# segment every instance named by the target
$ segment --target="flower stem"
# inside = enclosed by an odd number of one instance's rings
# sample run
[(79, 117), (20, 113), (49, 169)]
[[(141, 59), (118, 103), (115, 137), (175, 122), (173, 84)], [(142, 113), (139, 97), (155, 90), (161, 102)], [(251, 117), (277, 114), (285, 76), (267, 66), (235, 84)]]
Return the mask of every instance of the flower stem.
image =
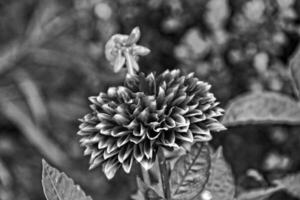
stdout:
[(151, 182), (149, 172), (142, 167), (141, 166), (142, 176), (143, 180), (145, 184), (150, 185), (151, 185)]
[(164, 195), (166, 199), (167, 200), (171, 200), (170, 193), (169, 176), (169, 168), (164, 156), (163, 151), (160, 149), (158, 152), (158, 159), (160, 172), (161, 176), (161, 180), (163, 189)]

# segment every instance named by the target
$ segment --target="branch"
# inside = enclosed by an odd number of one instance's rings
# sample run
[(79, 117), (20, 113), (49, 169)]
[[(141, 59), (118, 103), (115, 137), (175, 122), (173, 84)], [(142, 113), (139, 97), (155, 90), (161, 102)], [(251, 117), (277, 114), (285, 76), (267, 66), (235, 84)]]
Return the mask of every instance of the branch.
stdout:
[(0, 107), (2, 112), (5, 116), (8, 119), (18, 127), (19, 129), (32, 144), (44, 155), (55, 164), (62, 167), (68, 165), (70, 161), (69, 161), (68, 157), (63, 150), (49, 139), (44, 131), (40, 128), (35, 125), (27, 114), (16, 104), (9, 101), (3, 101), (3, 99), (0, 103)]

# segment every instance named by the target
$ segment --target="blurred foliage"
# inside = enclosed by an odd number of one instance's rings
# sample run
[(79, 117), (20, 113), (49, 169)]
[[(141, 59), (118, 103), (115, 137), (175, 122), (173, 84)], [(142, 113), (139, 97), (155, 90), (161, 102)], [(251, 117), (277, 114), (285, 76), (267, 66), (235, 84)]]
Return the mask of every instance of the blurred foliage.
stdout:
[[(129, 199), (129, 194), (136, 188), (134, 178), (120, 173), (109, 183), (99, 170), (89, 172), (87, 158), (82, 158), (82, 150), (78, 144), (76, 135), (79, 117), (88, 110), (88, 96), (95, 95), (109, 86), (119, 84), (123, 79), (125, 74), (114, 74), (112, 68), (104, 57), (104, 44), (113, 33), (129, 33), (133, 27), (139, 26), (143, 35), (140, 44), (151, 49), (151, 53), (140, 60), (141, 71), (147, 72), (154, 71), (160, 72), (166, 69), (179, 68), (186, 72), (195, 72), (198, 77), (212, 84), (214, 93), (221, 100), (223, 107), (231, 99), (244, 92), (268, 90), (294, 96), (289, 74), (287, 63), (299, 43), (300, 25), (300, 2), (293, 0), (188, 0), (118, 0), (114, 1), (104, 0), (12, 0), (8, 1), (0, 0), (0, 159), (0, 200), (27, 200), (44, 199), (40, 182), (41, 165), (40, 161), (42, 157), (68, 174), (89, 194), (100, 199)], [(300, 145), (299, 126), (261, 125), (229, 129), (228, 134), (216, 135), (213, 145), (223, 144), (225, 157), (230, 161), (238, 186), (242, 188), (255, 188), (268, 184), (267, 180), (300, 169), (299, 149)], [(261, 181), (249, 171), (253, 169), (258, 170), (266, 181)], [(282, 193), (273, 196), (269, 199), (289, 199), (288, 194)]]

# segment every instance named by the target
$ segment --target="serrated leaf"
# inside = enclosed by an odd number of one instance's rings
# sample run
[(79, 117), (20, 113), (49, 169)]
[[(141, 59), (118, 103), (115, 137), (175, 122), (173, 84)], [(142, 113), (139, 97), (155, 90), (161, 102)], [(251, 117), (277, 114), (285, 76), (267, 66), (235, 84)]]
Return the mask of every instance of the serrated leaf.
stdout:
[(209, 178), (207, 184), (206, 184), (204, 189), (205, 191), (209, 191), (212, 195), (212, 199), (213, 199), (220, 200), (218, 199), (227, 200), (232, 200), (234, 199), (235, 191), (235, 187), (233, 175), (230, 167), (225, 160), (221, 146), (212, 156), (211, 161), (211, 165)]
[(274, 181), (276, 184), (282, 187), (290, 194), (298, 198), (300, 198), (300, 173), (297, 174), (289, 175), (281, 179)]
[(296, 51), (296, 52), (292, 57), (289, 63), (289, 65), (291, 73), (292, 78), (293, 78), (295, 90), (296, 90), (299, 99), (300, 87), (300, 49), (299, 47)]
[(271, 92), (266, 92), (262, 93), (252, 93), (241, 96), (233, 100), (229, 105), (226, 110), (222, 123), (228, 126), (232, 126), (246, 124), (256, 124), (271, 123), (288, 124), (292, 125), (296, 124), (300, 124), (300, 107), (297, 102), (290, 98), (286, 96), (277, 93)]
[(170, 179), (171, 181), (171, 191), (172, 199), (188, 200), (191, 199), (201, 192), (208, 179), (210, 164), (210, 157), (208, 145), (204, 143), (197, 143), (193, 145), (193, 146), (190, 152), (180, 158), (176, 163), (173, 170), (172, 170)]
[(241, 193), (242, 194), (238, 195), (237, 200), (264, 200), (266, 199), (276, 192), (282, 190), (282, 187), (277, 186), (277, 187), (268, 188), (262, 189), (258, 189)]
[(138, 176), (137, 178), (137, 183), (138, 189), (137, 193), (131, 196), (132, 199), (135, 200), (164, 200), (164, 198), (159, 195), (152, 186), (149, 186), (142, 181)]
[(45, 196), (46, 196), (47, 200), (92, 200), (92, 198), (88, 196), (83, 192), (79, 186), (74, 184), (74, 181), (70, 178), (64, 173), (59, 172), (58, 170), (52, 167), (44, 160), (42, 162), (43, 167), (42, 178), (42, 184)]

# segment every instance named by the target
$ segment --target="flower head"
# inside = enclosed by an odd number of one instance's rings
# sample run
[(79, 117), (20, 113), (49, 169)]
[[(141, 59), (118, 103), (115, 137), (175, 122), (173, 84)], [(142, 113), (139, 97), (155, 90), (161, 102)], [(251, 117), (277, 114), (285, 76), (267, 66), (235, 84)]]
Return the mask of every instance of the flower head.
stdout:
[(90, 168), (94, 168), (101, 164), (104, 172), (108, 178), (112, 178), (116, 172), (118, 168), (122, 166), (125, 172), (129, 172), (132, 166), (133, 162), (138, 162), (146, 169), (150, 169), (155, 160), (158, 148), (176, 149), (182, 147), (186, 148), (196, 142), (205, 142), (211, 140), (212, 137), (209, 131), (218, 131), (226, 129), (216, 118), (223, 114), (223, 109), (219, 108), (215, 98), (213, 94), (209, 92), (211, 86), (207, 83), (201, 81), (192, 74), (186, 76), (181, 74), (179, 70), (167, 71), (157, 76), (152, 73), (146, 76), (142, 73), (135, 75), (128, 75), (123, 86), (109, 88), (107, 93), (101, 93), (97, 96), (90, 97), (92, 111), (81, 119), (80, 131), (77, 133), (82, 137), (80, 141), (82, 145), (86, 147), (84, 154), (91, 155), (90, 160)]
[(106, 57), (110, 62), (113, 66), (115, 72), (119, 72), (125, 64), (127, 68), (129, 74), (135, 74), (138, 70), (139, 72), (139, 67), (136, 61), (137, 61), (138, 57), (146, 55), (150, 53), (149, 49), (143, 46), (135, 44), (137, 43), (137, 42), (140, 38), (140, 29), (137, 27), (132, 30), (133, 31), (129, 34), (131, 35), (116, 34), (112, 36), (110, 40), (106, 43), (105, 49), (105, 53)]

